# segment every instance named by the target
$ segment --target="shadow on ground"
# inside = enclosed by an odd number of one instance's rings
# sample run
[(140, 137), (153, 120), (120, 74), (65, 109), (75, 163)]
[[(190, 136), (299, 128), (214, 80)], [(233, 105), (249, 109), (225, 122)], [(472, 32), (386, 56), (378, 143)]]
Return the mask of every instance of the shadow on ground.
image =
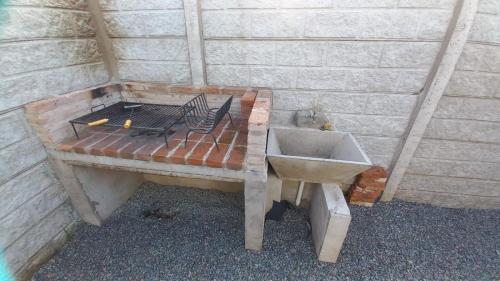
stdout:
[(183, 188), (167, 188), (146, 182), (129, 202), (116, 211), (103, 227), (82, 224), (76, 232), (74, 239), (32, 278), (37, 281), (48, 280), (114, 280), (347, 280), (500, 280), (500, 211), (484, 210), (448, 209), (396, 201), (389, 204), (377, 204), (374, 208), (350, 207), (353, 218), (346, 241), (337, 264), (320, 263), (316, 259), (306, 223), (307, 211), (288, 210), (283, 222), (266, 221), (264, 251), (257, 253), (244, 250), (243, 241), (243, 195), (238, 193), (234, 194)]

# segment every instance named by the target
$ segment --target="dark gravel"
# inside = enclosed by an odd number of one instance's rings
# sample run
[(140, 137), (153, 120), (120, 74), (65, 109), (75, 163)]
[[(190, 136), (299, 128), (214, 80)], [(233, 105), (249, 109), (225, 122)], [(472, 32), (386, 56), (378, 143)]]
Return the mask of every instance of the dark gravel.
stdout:
[[(83, 224), (76, 231), (74, 239), (32, 278), (37, 281), (48, 280), (233, 280), (474, 280), (500, 280), (500, 211), (486, 210), (448, 209), (396, 201), (389, 204), (377, 204), (374, 208), (351, 207), (353, 220), (340, 257), (336, 265), (317, 262), (306, 224), (307, 210), (287, 210), (284, 222), (266, 221), (264, 249), (261, 253), (245, 251), (243, 244), (243, 195), (182, 188), (167, 188), (147, 183), (136, 193), (130, 201), (114, 213), (102, 228)], [(144, 211), (158, 209), (166, 218), (159, 219), (149, 213), (148, 219), (143, 216)]]

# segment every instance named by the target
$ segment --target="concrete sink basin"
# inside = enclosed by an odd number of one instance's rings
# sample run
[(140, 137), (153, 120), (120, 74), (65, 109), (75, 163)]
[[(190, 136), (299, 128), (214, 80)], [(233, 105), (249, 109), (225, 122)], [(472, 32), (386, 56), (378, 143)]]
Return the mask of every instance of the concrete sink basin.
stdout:
[(280, 178), (315, 183), (343, 183), (348, 181), (358, 174), (369, 168), (372, 164), (369, 159), (357, 143), (353, 136), (349, 133), (330, 131), (322, 131), (315, 129), (293, 128), (270, 128), (268, 137), (267, 152), (268, 159), (273, 168)]

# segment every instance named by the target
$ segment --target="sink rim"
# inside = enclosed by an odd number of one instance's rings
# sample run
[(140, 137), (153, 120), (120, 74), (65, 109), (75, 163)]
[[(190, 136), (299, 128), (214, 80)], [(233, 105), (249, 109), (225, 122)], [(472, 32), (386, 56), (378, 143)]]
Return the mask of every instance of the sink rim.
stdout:
[(276, 154), (272, 152), (268, 152), (269, 150), (269, 143), (267, 143), (266, 148), (266, 155), (269, 157), (285, 158), (289, 158), (305, 160), (338, 163), (353, 164), (368, 165), (372, 166), (373, 164), (369, 157), (366, 154), (359, 144), (354, 136), (350, 132), (334, 131), (322, 131), (317, 129), (307, 128), (301, 128), (279, 127), (269, 127), (269, 134), (271, 134), (271, 131), (278, 130), (289, 130), (308, 131), (321, 132), (327, 134), (340, 134), (344, 136), (348, 136), (355, 146), (360, 153), (364, 160), (363, 162), (359, 161), (354, 161), (337, 159), (325, 158), (314, 157), (282, 154)]

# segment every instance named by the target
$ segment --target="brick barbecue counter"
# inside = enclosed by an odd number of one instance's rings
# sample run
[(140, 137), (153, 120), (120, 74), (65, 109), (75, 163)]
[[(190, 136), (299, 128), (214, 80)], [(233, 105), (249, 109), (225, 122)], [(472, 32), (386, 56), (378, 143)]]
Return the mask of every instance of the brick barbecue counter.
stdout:
[[(200, 88), (187, 86), (172, 86), (161, 84), (126, 83), (104, 85), (100, 87), (75, 92), (32, 103), (26, 106), (26, 114), (32, 126), (48, 151), (50, 160), (81, 218), (88, 223), (99, 225), (117, 208), (127, 200), (142, 182), (145, 175), (160, 175), (237, 182), (244, 182), (245, 190), (245, 245), (247, 249), (260, 250), (262, 245), (266, 198), (267, 164), (265, 153), (272, 96), (272, 91), (265, 89), (208, 86)], [(169, 137), (167, 148), (164, 138), (156, 135), (134, 135), (130, 129), (105, 127), (79, 128), (80, 138), (76, 138), (68, 121), (89, 112), (92, 106), (101, 104), (110, 105), (123, 100), (134, 102), (165, 104), (182, 104), (200, 93), (205, 93), (210, 107), (220, 105), (230, 95), (234, 96), (230, 114), (234, 117), (232, 125), (226, 115), (213, 132), (219, 144), (218, 151), (210, 135), (190, 134), (186, 148), (183, 141), (186, 134), (186, 126), (176, 126), (176, 132)]]

